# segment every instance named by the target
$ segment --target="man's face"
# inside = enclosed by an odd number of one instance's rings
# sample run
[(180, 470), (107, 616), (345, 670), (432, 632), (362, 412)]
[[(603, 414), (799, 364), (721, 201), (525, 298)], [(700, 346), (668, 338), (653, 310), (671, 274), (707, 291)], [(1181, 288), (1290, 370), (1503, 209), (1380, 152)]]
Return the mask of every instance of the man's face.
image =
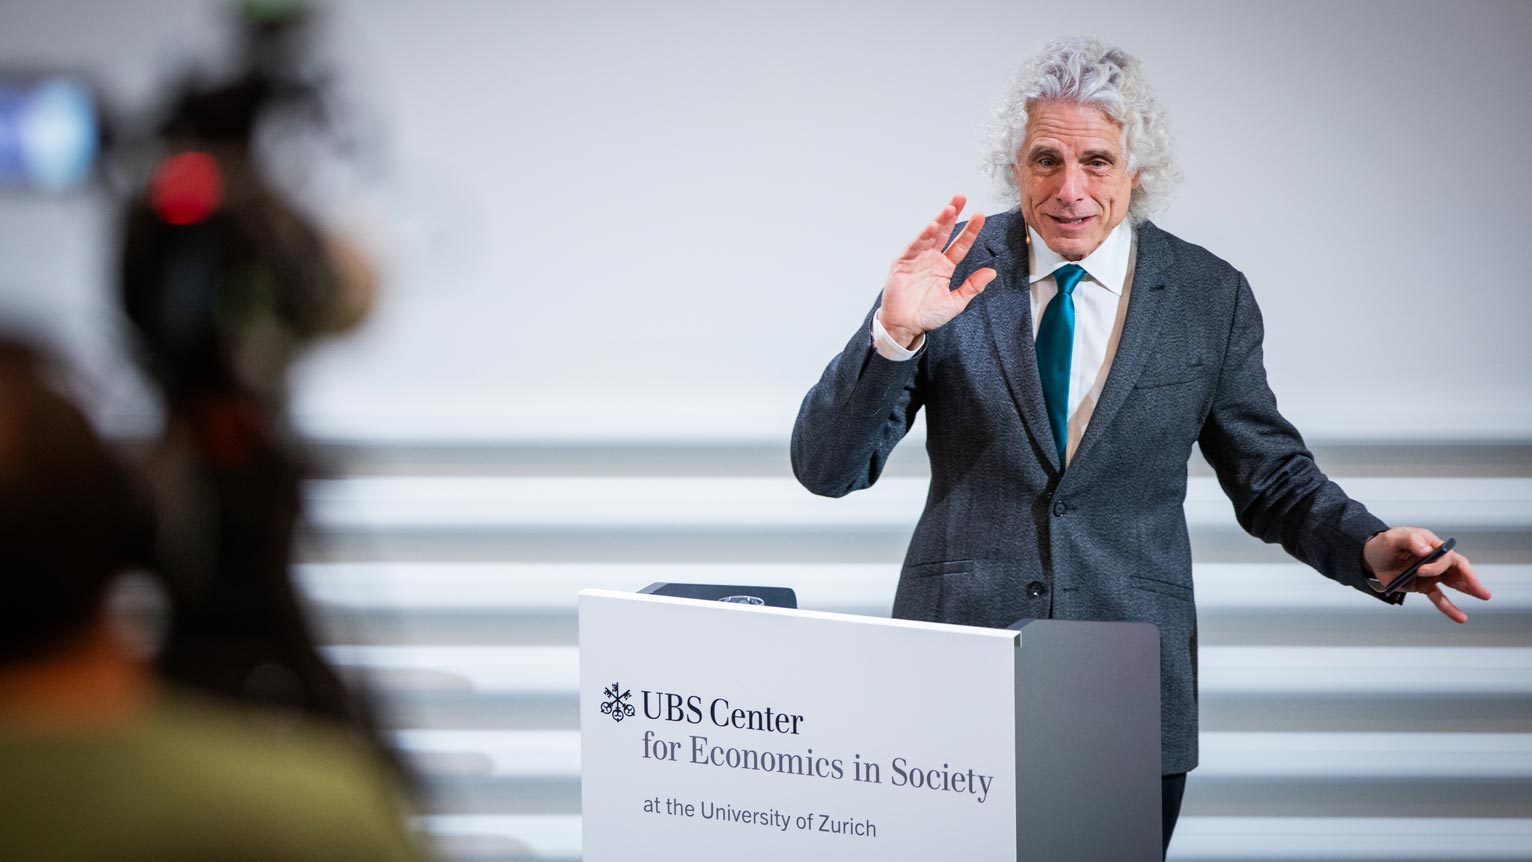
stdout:
[(1050, 248), (1067, 259), (1078, 260), (1092, 253), (1127, 215), (1132, 190), (1138, 185), (1138, 175), (1129, 173), (1122, 143), (1122, 128), (1097, 107), (1060, 102), (1032, 103), (1027, 112), (1026, 138), (1012, 167), (1018, 186), (1024, 218)]

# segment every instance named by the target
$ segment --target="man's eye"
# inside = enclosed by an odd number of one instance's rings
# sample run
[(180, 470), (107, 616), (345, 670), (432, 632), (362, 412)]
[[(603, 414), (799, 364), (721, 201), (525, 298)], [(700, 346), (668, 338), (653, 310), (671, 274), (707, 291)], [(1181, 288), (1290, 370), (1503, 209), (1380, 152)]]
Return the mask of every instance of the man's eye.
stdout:
[(1094, 168), (1106, 168), (1110, 166), (1110, 163), (1103, 159), (1094, 159), (1089, 162), (1090, 166)]

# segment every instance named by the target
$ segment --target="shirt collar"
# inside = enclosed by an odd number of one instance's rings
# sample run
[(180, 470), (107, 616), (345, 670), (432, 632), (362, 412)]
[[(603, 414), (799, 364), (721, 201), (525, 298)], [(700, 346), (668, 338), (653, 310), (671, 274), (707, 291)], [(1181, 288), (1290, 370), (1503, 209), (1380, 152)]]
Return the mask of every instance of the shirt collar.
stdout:
[(1079, 261), (1068, 261), (1048, 246), (1032, 227), (1028, 225), (1030, 271), (1029, 284), (1050, 277), (1055, 270), (1066, 263), (1076, 263), (1097, 283), (1116, 295), (1121, 296), (1125, 285), (1131, 257), (1133, 232), (1128, 220), (1124, 218), (1096, 250)]

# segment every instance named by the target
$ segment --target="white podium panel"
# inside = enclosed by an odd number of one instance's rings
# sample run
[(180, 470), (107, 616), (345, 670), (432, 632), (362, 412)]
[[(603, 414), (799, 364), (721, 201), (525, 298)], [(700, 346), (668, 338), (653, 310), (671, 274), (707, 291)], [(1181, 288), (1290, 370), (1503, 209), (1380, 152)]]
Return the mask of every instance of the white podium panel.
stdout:
[[(1060, 831), (1075, 824), (1036, 824), (1018, 815), (1017, 762), (1043, 769), (1072, 769), (1068, 740), (1040, 756), (1018, 752), (1018, 712), (1037, 716), (1026, 737), (1028, 746), (1051, 747), (1049, 722), (1071, 723), (1067, 702), (1032, 710), (1017, 687), (1046, 688), (1049, 674), (1028, 669), (1019, 632), (587, 590), (580, 598), (582, 782), (585, 860), (602, 862), (647, 858), (674, 860), (971, 860), (1059, 859)], [(1149, 854), (1114, 855), (1118, 859), (1158, 859), (1158, 769), (1153, 767), (1153, 835), (1143, 836), (1142, 804), (1126, 819)], [(1125, 787), (1144, 789), (1144, 764), (1158, 765), (1158, 720), (1154, 720), (1151, 751), (1127, 765)], [(1109, 733), (1141, 746), (1146, 731)], [(1052, 848), (1046, 856), (1018, 850), (1033, 845)], [(1110, 659), (1120, 673), (1122, 655)]]

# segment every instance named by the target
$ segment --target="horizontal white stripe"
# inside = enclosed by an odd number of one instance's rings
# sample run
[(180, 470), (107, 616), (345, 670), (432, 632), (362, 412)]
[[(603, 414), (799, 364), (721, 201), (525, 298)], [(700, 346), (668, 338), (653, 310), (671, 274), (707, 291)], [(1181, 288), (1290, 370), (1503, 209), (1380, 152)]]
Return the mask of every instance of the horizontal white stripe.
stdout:
[[(1532, 819), (1442, 818), (1301, 818), (1183, 817), (1177, 827), (1168, 858), (1182, 862), (1203, 862), (1253, 860), (1356, 860), (1360, 862), (1420, 862), (1461, 858), (1526, 862), (1532, 842)], [(579, 859), (581, 848), (581, 818), (576, 815), (448, 815), (420, 818), (418, 822), (433, 835), (467, 851), (475, 846), (492, 849), (497, 838), (502, 848), (525, 847), (525, 855), (467, 856), (463, 858), (523, 859), (550, 862)]]
[[(1197, 779), (1260, 779), (1271, 778), (1317, 780), (1532, 780), (1532, 733), (1276, 733), (1210, 732), (1200, 735), (1200, 764), (1195, 773)], [(511, 730), (502, 731), (413, 729), (395, 732), (394, 739), (404, 752), (431, 765), (435, 777), (484, 778), (556, 777), (576, 781), (580, 775), (581, 756), (579, 731)]]
[[(735, 405), (713, 404), (710, 408), (638, 413), (604, 409), (549, 411), (518, 413), (511, 409), (487, 409), (481, 401), (452, 410), (441, 404), (428, 411), (318, 412), (297, 407), (293, 420), (301, 431), (315, 440), (373, 445), (424, 444), (472, 445), (530, 441), (590, 441), (604, 443), (705, 442), (786, 446), (803, 392), (795, 390), (775, 395), (785, 409), (765, 411), (742, 409)], [(1532, 437), (1532, 413), (1524, 410), (1490, 414), (1462, 414), (1451, 411), (1414, 410), (1395, 414), (1365, 413), (1298, 412), (1286, 414), (1312, 447), (1330, 442), (1439, 441), (1469, 445), (1480, 442), (1523, 441)], [(102, 417), (102, 424), (113, 434), (140, 435), (157, 432), (159, 419), (151, 414), (122, 412)], [(924, 441), (924, 422), (916, 422), (903, 445)], [(691, 404), (709, 403), (698, 397)]]
[[(311, 483), (308, 495), (312, 517), (320, 528), (420, 529), (603, 528), (912, 528), (924, 504), (928, 481), (923, 478), (888, 477), (870, 490), (837, 500), (813, 496), (790, 478), (404, 477), (385, 476), (328, 480)], [(1361, 478), (1344, 480), (1347, 493), (1369, 505), (1384, 521), (1422, 525), (1471, 525), (1477, 528), (1532, 529), (1532, 478)], [(1185, 506), (1189, 523), (1196, 529), (1237, 528), (1231, 507), (1212, 477), (1192, 477)]]
[(1532, 648), (1405, 647), (1273, 647), (1229, 646), (1200, 649), (1200, 686), (1203, 693), (1232, 694), (1332, 694), (1352, 696), (1421, 695), (1532, 695)]
[(1434, 818), (1296, 818), (1188, 817), (1181, 820), (1175, 832), (1169, 858), (1181, 862), (1202, 862), (1252, 860), (1366, 860), (1370, 862), (1407, 862), (1455, 859), (1526, 861), (1532, 844), (1532, 819)]
[[(310, 563), (297, 566), (297, 577), (308, 596), (322, 606), (335, 609), (394, 611), (402, 613), (454, 610), (574, 613), (579, 590), (591, 588), (635, 591), (656, 582), (709, 583), (791, 587), (797, 592), (800, 607), (832, 611), (875, 608), (888, 612), (899, 573), (899, 564), (727, 564), (693, 563), (637, 564), (615, 563)], [(1300, 563), (1194, 565), (1194, 582), (1200, 611), (1246, 609), (1338, 611), (1357, 613), (1396, 613), (1401, 612), (1334, 584)], [(1484, 565), (1475, 568), (1494, 594), (1488, 606), (1464, 599), (1469, 613), (1481, 607), (1499, 613), (1532, 611), (1532, 565)], [(1409, 609), (1425, 606), (1418, 599)]]
[[(1229, 646), (1200, 649), (1200, 687), (1202, 694), (1338, 694), (1361, 696), (1532, 695), (1532, 648), (1456, 647), (1267, 647)], [(339, 645), (322, 648), (336, 664), (368, 673), (389, 693), (560, 693), (575, 696), (578, 683), (578, 647), (566, 646), (445, 646)]]

